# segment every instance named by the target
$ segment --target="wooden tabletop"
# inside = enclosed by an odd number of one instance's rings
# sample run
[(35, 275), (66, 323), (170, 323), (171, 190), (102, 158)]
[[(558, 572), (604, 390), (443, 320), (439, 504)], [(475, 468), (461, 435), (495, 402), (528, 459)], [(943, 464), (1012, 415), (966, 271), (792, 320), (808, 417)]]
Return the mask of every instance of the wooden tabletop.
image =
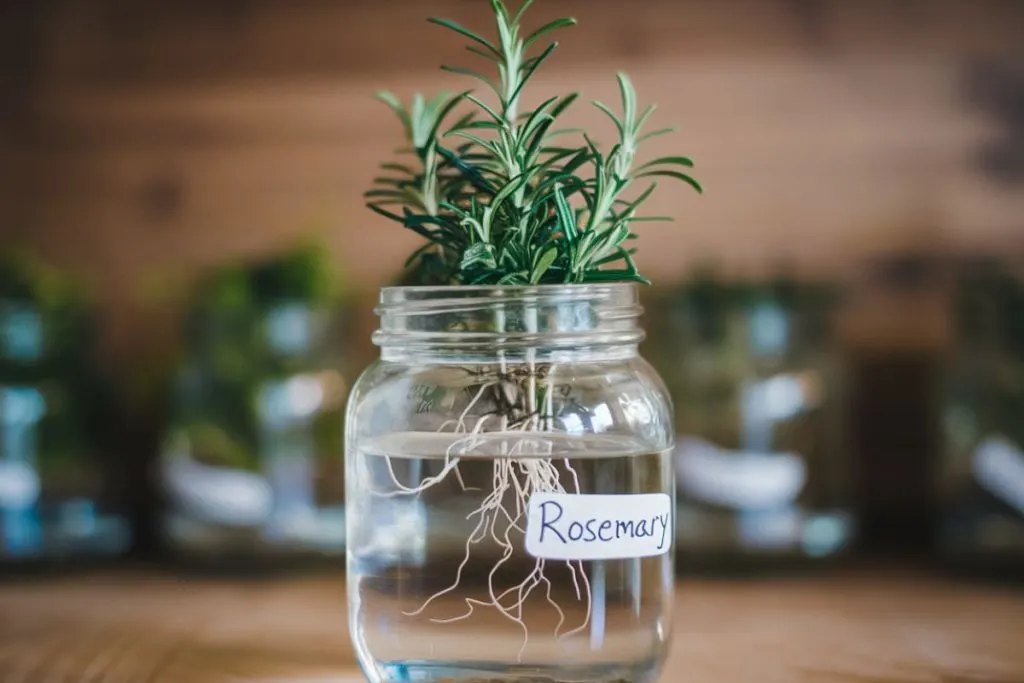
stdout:
[[(360, 682), (348, 642), (343, 577), (267, 582), (197, 581), (154, 575), (119, 575), (0, 584), (0, 680), (4, 683), (352, 683)], [(675, 641), (663, 682), (699, 683), (1024, 683), (1024, 591), (905, 576), (861, 574), (813, 580), (684, 581), (679, 584)]]

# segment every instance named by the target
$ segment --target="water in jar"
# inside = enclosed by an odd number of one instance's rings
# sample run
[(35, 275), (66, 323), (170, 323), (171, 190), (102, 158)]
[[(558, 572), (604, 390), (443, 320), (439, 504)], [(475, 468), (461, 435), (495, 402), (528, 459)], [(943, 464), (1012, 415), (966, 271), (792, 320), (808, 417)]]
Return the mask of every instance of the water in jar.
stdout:
[[(372, 683), (395, 683), (409, 681), (465, 683), (649, 683), (655, 680), (670, 638), (672, 605), (674, 505), (666, 505), (665, 552), (657, 555), (602, 560), (539, 560), (526, 550), (528, 500), (532, 491), (623, 496), (617, 512), (627, 516), (644, 494), (673, 495), (673, 476), (669, 451), (651, 452), (627, 437), (501, 432), (496, 434), (400, 433), (363, 441), (349, 460), (348, 512), (350, 625), (361, 666)], [(598, 528), (611, 539), (614, 527), (607, 525)], [(665, 522), (650, 522), (652, 534)]]

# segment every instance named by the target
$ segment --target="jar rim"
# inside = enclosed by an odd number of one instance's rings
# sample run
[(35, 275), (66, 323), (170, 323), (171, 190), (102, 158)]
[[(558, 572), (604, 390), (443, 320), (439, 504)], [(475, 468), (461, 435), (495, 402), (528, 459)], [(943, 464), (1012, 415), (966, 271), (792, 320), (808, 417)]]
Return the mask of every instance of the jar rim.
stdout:
[(399, 286), (382, 288), (376, 311), (382, 324), (373, 337), (385, 357), (391, 357), (400, 348), (454, 354), (504, 352), (540, 354), (601, 349), (604, 354), (608, 348), (619, 354), (635, 353), (635, 347), (644, 337), (637, 323), (642, 312), (636, 282), (617, 282), (534, 285), (487, 285)]

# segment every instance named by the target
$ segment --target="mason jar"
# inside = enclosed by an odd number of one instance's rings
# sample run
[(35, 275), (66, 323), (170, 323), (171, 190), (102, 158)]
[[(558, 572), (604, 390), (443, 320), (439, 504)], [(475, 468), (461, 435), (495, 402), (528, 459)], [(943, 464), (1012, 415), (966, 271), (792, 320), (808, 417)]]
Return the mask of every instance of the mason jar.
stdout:
[(672, 630), (674, 541), (673, 427), (671, 401), (658, 375), (638, 353), (640, 308), (635, 285), (618, 283), (535, 287), (395, 287), (382, 290), (374, 339), (382, 352), (352, 388), (346, 425), (348, 605), (351, 634), (363, 672), (372, 683), (511, 681), (654, 682), (666, 656)]
[(182, 565), (243, 570), (340, 562), (344, 552), (344, 481), (339, 462), (346, 392), (339, 341), (340, 317), (332, 307), (314, 306), (300, 300), (279, 300), (260, 305), (193, 315), (187, 330), (187, 350), (176, 383), (175, 400), (160, 459), (160, 477), (165, 501), (161, 524), (164, 541), (172, 557)]
[(945, 361), (941, 394), (942, 432), (940, 465), (938, 469), (938, 548), (942, 561), (951, 568), (976, 574), (1024, 577), (1024, 388), (1024, 271), (999, 261), (987, 259), (963, 268), (955, 286), (953, 314), (955, 341)]
[(795, 568), (841, 556), (850, 547), (854, 528), (850, 505), (851, 469), (844, 436), (843, 371), (831, 327), (831, 307), (808, 297), (806, 304), (799, 301), (800, 285), (788, 285), (794, 290), (718, 282), (714, 292), (691, 288), (668, 304), (661, 326), (659, 365), (672, 391), (678, 435), (674, 458), (679, 489), (678, 543), (683, 551), (680, 572), (727, 571), (754, 572)]
[(99, 374), (93, 356), (92, 320), (84, 308), (44, 307), (28, 299), (0, 299), (0, 568), (59, 564), (73, 566), (114, 558), (128, 552), (133, 538), (125, 499), (116, 474), (116, 439), (111, 438), (115, 420), (113, 387)]

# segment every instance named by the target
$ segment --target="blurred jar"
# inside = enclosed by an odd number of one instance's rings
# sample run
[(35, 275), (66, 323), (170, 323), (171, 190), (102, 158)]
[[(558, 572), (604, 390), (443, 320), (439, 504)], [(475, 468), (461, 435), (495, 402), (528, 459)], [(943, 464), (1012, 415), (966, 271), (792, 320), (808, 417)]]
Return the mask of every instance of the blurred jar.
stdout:
[(939, 481), (940, 515), (938, 545), (942, 556), (949, 565), (979, 572), (1024, 576), (1024, 270), (992, 260), (965, 267), (958, 278), (953, 313), (956, 342), (948, 359), (943, 396), (943, 453)]
[(0, 267), (0, 566), (11, 568), (56, 563), (76, 564), (122, 554), (130, 548), (131, 534), (123, 494), (115, 475), (114, 431), (115, 423), (112, 387), (103, 379), (96, 366), (93, 318), (72, 283), (26, 254), (6, 254)]
[(678, 434), (676, 456), (679, 507), (678, 516), (679, 564), (681, 571), (729, 568), (760, 570), (840, 556), (850, 543), (854, 528), (849, 507), (850, 469), (843, 436), (843, 374), (831, 327), (834, 298), (828, 289), (785, 281), (759, 286), (748, 286), (704, 276), (692, 281), (666, 301), (661, 330), (666, 351), (657, 355), (659, 368), (674, 396)]
[(234, 568), (266, 567), (343, 560), (345, 547), (344, 482), (341, 459), (344, 406), (348, 388), (343, 374), (342, 313), (333, 301), (306, 291), (305, 282), (312, 274), (293, 264), (293, 286), (262, 287), (267, 270), (285, 270), (280, 262), (252, 269), (225, 269), (203, 288), (187, 324), (185, 353), (159, 468), (166, 502), (162, 525), (164, 539), (172, 555), (188, 564)]

